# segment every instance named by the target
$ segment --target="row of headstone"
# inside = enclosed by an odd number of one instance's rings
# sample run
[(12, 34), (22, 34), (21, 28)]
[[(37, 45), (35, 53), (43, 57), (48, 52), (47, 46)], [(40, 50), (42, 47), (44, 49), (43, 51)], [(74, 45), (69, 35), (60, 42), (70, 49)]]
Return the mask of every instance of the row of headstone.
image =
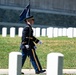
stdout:
[[(46, 28), (33, 28), (34, 33), (32, 34), (37, 37), (44, 36), (48, 36), (46, 37), (51, 38), (61, 36), (68, 36), (66, 37), (71, 38), (76, 37), (76, 28), (68, 27), (70, 28), (57, 28), (50, 27)], [(10, 30), (10, 37), (15, 37), (15, 27), (11, 27)], [(4, 27), (2, 29), (2, 37), (6, 37), (7, 35), (7, 29), (8, 28)], [(18, 30), (18, 36), (21, 37), (22, 35), (23, 28), (21, 26)]]
[[(60, 53), (52, 52), (54, 53), (49, 53), (47, 56), (47, 63), (46, 61), (47, 65), (46, 70), (47, 70), (46, 75), (63, 75), (63, 61), (64, 55)], [(13, 52), (9, 53), (9, 62), (8, 66), (9, 64), (8, 68), (9, 66), (8, 73), (10, 75), (21, 75), (21, 66), (22, 60), (22, 56), (21, 52)], [(12, 61), (12, 59), (13, 59), (13, 60)], [(13, 63), (13, 64), (12, 65), (12, 63)], [(29, 71), (30, 71), (30, 70), (29, 69)]]

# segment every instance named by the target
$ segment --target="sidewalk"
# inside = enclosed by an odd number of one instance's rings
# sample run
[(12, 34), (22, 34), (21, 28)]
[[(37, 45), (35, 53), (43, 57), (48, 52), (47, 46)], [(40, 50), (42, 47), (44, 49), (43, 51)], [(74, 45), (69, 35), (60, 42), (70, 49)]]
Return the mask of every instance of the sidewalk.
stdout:
[[(76, 74), (76, 69), (63, 69), (63, 74)], [(22, 69), (22, 72), (24, 72), (24, 74), (33, 74), (34, 75), (35, 74), (34, 69)], [(0, 74), (8, 74), (8, 69), (0, 69)], [(46, 75), (46, 71), (44, 74)]]
[[(35, 73), (34, 69), (22, 69), (22, 72), (24, 72), (24, 74), (33, 74), (34, 75)], [(8, 69), (0, 69), (0, 74), (8, 74)], [(45, 71), (44, 75), (46, 73)]]

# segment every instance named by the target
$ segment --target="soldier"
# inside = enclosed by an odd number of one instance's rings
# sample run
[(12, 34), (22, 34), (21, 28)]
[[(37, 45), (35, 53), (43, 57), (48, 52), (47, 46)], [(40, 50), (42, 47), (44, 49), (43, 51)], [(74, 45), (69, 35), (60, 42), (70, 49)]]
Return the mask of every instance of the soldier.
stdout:
[[(34, 24), (34, 17), (32, 16), (27, 16), (29, 17), (25, 17), (23, 18), (22, 16), (22, 18), (26, 24), (28, 26), (24, 27), (22, 34), (21, 48), (22, 52), (22, 68), (23, 66), (27, 56), (29, 57), (32, 64), (35, 70), (36, 75), (37, 74), (45, 72), (47, 70), (42, 70), (42, 67), (37, 56), (36, 51), (35, 53), (36, 49), (35, 51), (36, 47), (34, 43), (36, 43), (37, 45), (37, 43), (41, 44), (42, 42), (35, 37), (33, 35), (32, 25)], [(24, 11), (22, 14), (23, 16)], [(23, 73), (22, 72), (22, 74), (23, 74)]]

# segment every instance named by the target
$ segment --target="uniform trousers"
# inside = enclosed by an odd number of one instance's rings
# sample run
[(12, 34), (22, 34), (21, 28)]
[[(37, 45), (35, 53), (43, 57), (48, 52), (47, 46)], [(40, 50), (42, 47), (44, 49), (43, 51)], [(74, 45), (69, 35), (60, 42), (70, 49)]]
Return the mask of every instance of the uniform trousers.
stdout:
[(22, 49), (22, 68), (27, 57), (28, 56), (29, 57), (33, 67), (34, 67), (36, 73), (37, 72), (42, 70), (42, 68), (38, 58), (36, 53), (34, 49), (28, 49), (24, 48), (26, 49)]

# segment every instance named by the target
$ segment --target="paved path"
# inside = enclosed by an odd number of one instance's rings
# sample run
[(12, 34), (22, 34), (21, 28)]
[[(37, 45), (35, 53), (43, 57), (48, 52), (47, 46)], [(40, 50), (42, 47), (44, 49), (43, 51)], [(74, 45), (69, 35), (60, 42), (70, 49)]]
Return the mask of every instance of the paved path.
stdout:
[[(76, 74), (76, 69), (63, 69), (63, 73), (66, 74)], [(24, 72), (24, 74), (33, 74), (34, 75), (35, 74), (34, 69), (22, 69), (22, 72)], [(8, 69), (0, 69), (0, 74), (8, 74)], [(44, 74), (46, 75), (46, 71)]]
[[(34, 75), (35, 73), (34, 69), (22, 69), (22, 72), (24, 72), (24, 74), (33, 74)], [(8, 74), (8, 69), (0, 69), (0, 74)], [(46, 74), (46, 73), (47, 72), (43, 73)]]

